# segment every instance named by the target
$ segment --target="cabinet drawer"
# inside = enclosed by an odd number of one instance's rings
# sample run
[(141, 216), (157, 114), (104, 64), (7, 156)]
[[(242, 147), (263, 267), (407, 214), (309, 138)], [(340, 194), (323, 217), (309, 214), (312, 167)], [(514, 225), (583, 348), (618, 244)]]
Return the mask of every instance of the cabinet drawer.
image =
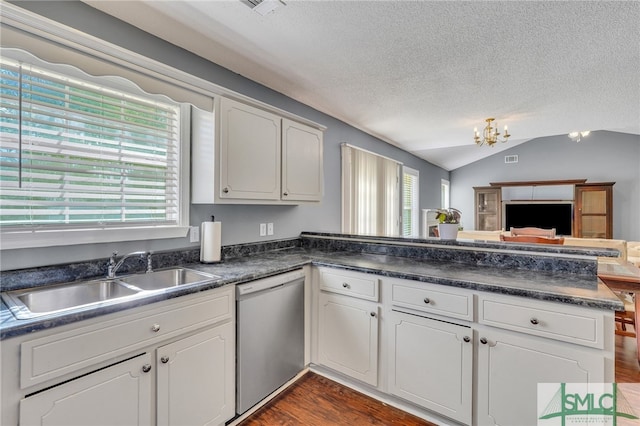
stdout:
[(568, 342), (599, 348), (604, 348), (603, 335), (604, 318), (602, 313), (586, 308), (578, 308), (565, 305), (536, 301), (532, 301), (516, 298), (497, 298), (481, 295), (479, 299), (479, 323)]
[(325, 291), (347, 295), (377, 302), (379, 299), (379, 279), (370, 275), (359, 273), (346, 271), (320, 270), (320, 289)]
[(136, 314), (128, 315), (110, 314), (112, 319), (27, 341), (21, 344), (21, 388), (25, 388), (119, 356), (148, 345), (152, 342), (179, 335), (232, 317), (233, 309), (233, 287), (220, 291), (214, 291), (210, 294), (203, 293), (160, 303), (162, 306), (144, 310)]
[(441, 286), (427, 283), (392, 283), (392, 301), (393, 305), (441, 315), (471, 321), (473, 320), (473, 294), (462, 291), (458, 291)]

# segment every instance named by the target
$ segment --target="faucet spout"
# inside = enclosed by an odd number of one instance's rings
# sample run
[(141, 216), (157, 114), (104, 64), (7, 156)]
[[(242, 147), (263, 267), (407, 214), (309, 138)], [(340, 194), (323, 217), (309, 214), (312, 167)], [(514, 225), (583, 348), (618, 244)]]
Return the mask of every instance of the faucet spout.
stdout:
[(123, 264), (125, 260), (130, 257), (138, 255), (142, 257), (147, 256), (148, 260), (150, 259), (150, 252), (142, 251), (138, 251), (130, 253), (124, 255), (116, 264), (115, 259), (116, 255), (117, 257), (117, 252), (113, 252), (113, 254), (110, 259), (108, 265), (108, 269), (107, 278), (112, 279), (116, 277), (117, 272)]

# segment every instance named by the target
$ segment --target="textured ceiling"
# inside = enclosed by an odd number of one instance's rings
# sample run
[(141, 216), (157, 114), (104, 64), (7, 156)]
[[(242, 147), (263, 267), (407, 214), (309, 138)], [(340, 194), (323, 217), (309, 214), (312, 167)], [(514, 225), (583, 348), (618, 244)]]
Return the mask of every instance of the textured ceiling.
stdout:
[[(239, 0), (209, 1), (84, 1), (89, 5), (350, 124), (444, 168), (451, 170), (534, 138), (568, 133), (575, 130), (607, 130), (640, 134), (640, 2), (636, 1), (336, 1), (288, 0), (287, 5), (263, 17)], [(496, 117), (500, 126), (508, 124), (512, 139), (506, 144), (478, 147), (472, 141), (474, 127), (482, 128), (486, 117)]]

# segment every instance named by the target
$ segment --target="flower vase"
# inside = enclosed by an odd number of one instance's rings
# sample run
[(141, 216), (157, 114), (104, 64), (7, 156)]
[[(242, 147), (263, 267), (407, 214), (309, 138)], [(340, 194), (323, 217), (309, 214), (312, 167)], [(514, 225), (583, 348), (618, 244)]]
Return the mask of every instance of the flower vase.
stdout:
[(459, 225), (451, 223), (439, 223), (438, 226), (439, 239), (444, 240), (457, 240), (458, 229)]

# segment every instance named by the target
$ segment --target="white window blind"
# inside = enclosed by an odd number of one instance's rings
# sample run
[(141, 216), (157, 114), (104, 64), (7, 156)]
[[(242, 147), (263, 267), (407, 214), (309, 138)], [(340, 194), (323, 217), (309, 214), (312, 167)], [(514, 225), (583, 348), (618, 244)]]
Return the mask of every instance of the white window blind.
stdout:
[(419, 205), (419, 171), (407, 167), (403, 167), (403, 188), (402, 193), (403, 197), (402, 206), (402, 231), (403, 236), (418, 238), (419, 234), (419, 221), (418, 217)]
[(396, 161), (348, 145), (342, 144), (342, 206), (343, 210), (342, 233), (385, 236), (399, 236), (399, 177), (400, 163)]
[(3, 57), (1, 61), (0, 124), (0, 224), (4, 228), (38, 228), (67, 229), (74, 226), (97, 225), (101, 227), (148, 224), (178, 225), (179, 221), (180, 107), (177, 103), (162, 102), (150, 95), (144, 96), (111, 88), (106, 84), (96, 84), (94, 79), (85, 80)]

